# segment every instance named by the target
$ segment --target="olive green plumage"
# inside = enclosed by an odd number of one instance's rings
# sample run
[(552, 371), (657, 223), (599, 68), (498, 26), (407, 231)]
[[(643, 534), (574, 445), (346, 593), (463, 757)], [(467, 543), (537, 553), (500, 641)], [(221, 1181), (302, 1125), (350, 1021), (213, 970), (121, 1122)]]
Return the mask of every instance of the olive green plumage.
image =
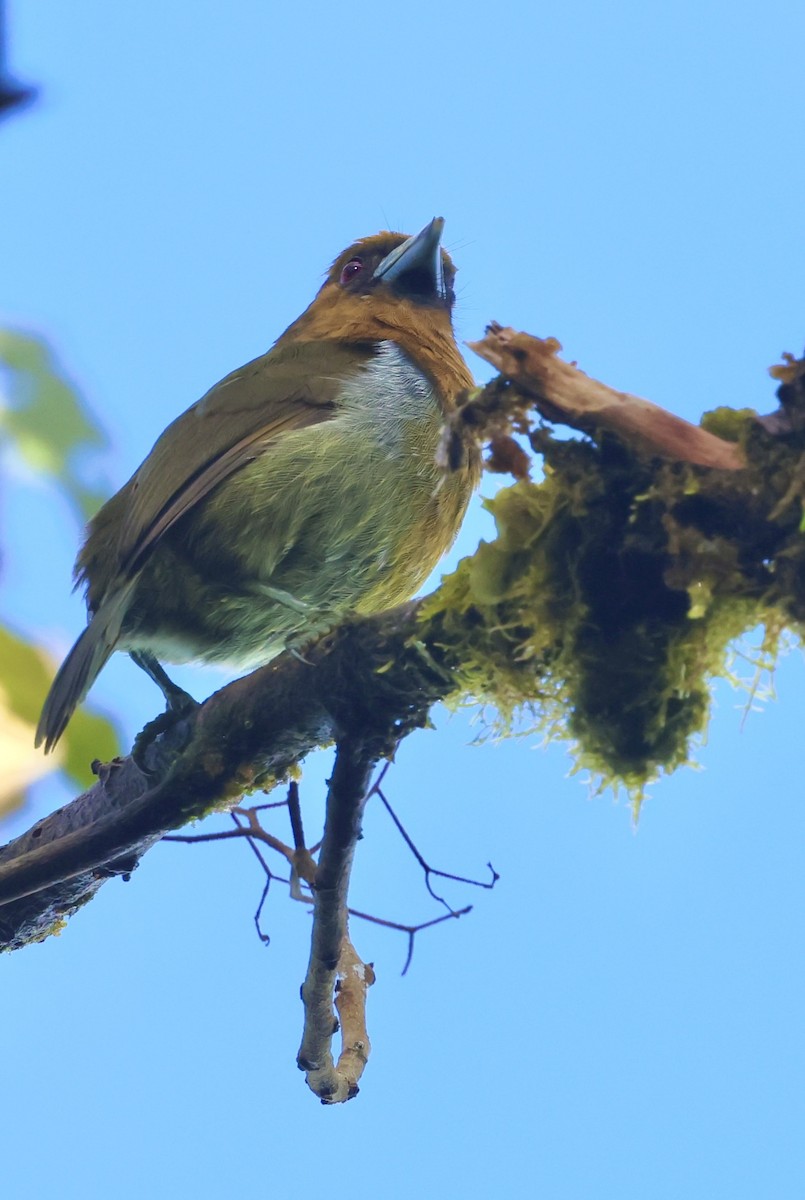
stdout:
[(433, 222), (414, 239), (388, 233), (356, 243), (337, 260), (316, 299), (268, 353), (226, 377), (168, 427), (138, 471), (92, 520), (76, 566), (77, 579), (86, 585), (90, 622), (55, 678), (36, 736), (50, 750), (113, 650), (142, 651), (177, 662), (199, 659), (245, 667), (264, 662), (287, 646), (302, 644), (349, 612), (375, 612), (410, 597), (454, 539), (479, 471), (477, 458), (447, 476), (435, 464), (444, 416), (471, 378), (456, 348), (450, 318), (453, 267), (438, 245), (442, 222)]

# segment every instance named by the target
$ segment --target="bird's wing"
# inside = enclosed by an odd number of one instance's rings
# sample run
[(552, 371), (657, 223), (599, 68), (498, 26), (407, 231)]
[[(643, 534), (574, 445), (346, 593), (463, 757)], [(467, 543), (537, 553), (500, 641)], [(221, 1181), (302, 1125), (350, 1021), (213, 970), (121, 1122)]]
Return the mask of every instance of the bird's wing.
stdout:
[[(269, 449), (271, 443), (289, 431), (309, 427), (332, 418), (345, 378), (365, 363), (373, 351), (368, 347), (345, 347), (333, 342), (295, 342), (275, 349), (227, 376), (167, 428), (131, 481), (116, 554), (117, 571), (125, 577), (137, 572), (154, 546), (169, 528), (227, 477)], [(181, 462), (181, 472), (177, 475), (177, 460)]]

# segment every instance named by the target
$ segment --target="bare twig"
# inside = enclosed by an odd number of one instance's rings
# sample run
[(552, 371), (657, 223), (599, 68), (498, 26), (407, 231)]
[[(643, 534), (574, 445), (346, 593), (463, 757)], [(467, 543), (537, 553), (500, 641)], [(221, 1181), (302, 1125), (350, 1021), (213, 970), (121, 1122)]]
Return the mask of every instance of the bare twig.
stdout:
[(253, 915), (253, 921), (257, 935), (263, 945), (267, 947), (270, 943), (270, 935), (263, 930), (261, 922), (263, 910), (270, 891), (270, 885), (274, 879), (282, 880), (270, 868), (254, 838), (248, 835), (255, 821), (259, 824), (259, 818), (256, 814), (264, 809), (283, 806), (285, 802), (278, 802), (253, 807), (251, 811), (254, 815), (246, 828), (240, 825), (239, 810), (233, 810), (230, 816), (237, 829), (243, 833), (251, 850), (265, 872), (265, 881), (257, 907)]
[[(236, 828), (229, 830), (213, 832), (208, 834), (178, 835), (165, 835), (162, 840), (166, 842), (197, 843), (244, 838), (250, 842), (261, 841), (291, 862), (293, 861), (293, 851), (284, 843), (262, 827), (259, 823), (254, 809), (238, 809), (232, 810), (232, 816), (236, 821)], [(245, 827), (237, 823), (236, 817), (245, 817), (248, 823)]]
[[(251, 827), (238, 824), (238, 817), (234, 812), (231, 817), (237, 824), (237, 829), (205, 835), (166, 836), (163, 841), (189, 844), (241, 838), (247, 841), (264, 869), (266, 880), (254, 918), (260, 940), (267, 945), (270, 939), (260, 926), (260, 917), (272, 881), (290, 886), (292, 898), (310, 905), (314, 904), (314, 895), (294, 887), (294, 878), (298, 884), (300, 878), (313, 887), (315, 883), (316, 864), (311, 852), (302, 845), (291, 855), (298, 860), (301, 854), (307, 855), (303, 874), (295, 873), (293, 865), (291, 878), (285, 878), (272, 871), (250, 834)], [(405, 933), (408, 938), (408, 950), (402, 974), (406, 973), (411, 961), (416, 933), (450, 919), (466, 915), (473, 910), (471, 905), (458, 910), (449, 909), (444, 915), (431, 920), (415, 924), (395, 921), (349, 907), (346, 911), (348, 916), (394, 931)], [(431, 870), (452, 880), (490, 889), (499, 877), (487, 863), (494, 876), (493, 882), (476, 881), (433, 869), (426, 864), (410, 841), (405, 838), (425, 871)], [(367, 800), (376, 792), (390, 764), (387, 763), (367, 796)], [(260, 805), (250, 809), (249, 813), (257, 813), (269, 807), (285, 807), (286, 801), (279, 805)], [(294, 801), (298, 804), (298, 789)]]
[[(362, 816), (369, 788), (371, 774), (378, 757), (378, 746), (356, 737), (347, 737), (339, 742), (328, 794), (324, 837), (315, 879), (314, 919), (309, 966), (302, 989), (305, 1017), (303, 1036), (297, 1059), (299, 1067), (306, 1072), (307, 1085), (326, 1103), (341, 1103), (357, 1094), (358, 1082), (370, 1050), (360, 1001), (371, 981), (365, 971), (361, 974), (355, 965), (360, 962), (348, 937), (347, 896), (355, 847), (360, 833)], [(350, 1043), (342, 1037), (342, 1051), (337, 1065), (333, 1061), (330, 1044), (338, 1026), (333, 1013), (336, 979), (342, 987), (347, 984)]]
[(268, 946), (271, 940), (270, 935), (263, 930), (261, 922), (263, 910), (268, 897), (271, 883), (275, 876), (269, 871), (267, 871), (265, 881), (258, 904), (253, 917), (253, 920), (258, 937), (264, 946)]
[(574, 365), (557, 357), (562, 345), (554, 338), (542, 339), (493, 323), (488, 326), (484, 339), (467, 344), (517, 387), (549, 421), (563, 422), (590, 434), (608, 430), (633, 447), (669, 459), (729, 470), (740, 469), (746, 465), (740, 448), (642, 398), (615, 390), (583, 373)]
[(401, 975), (406, 975), (412, 960), (414, 945), (414, 940), (417, 933), (441, 923), (447, 920), (460, 918), (472, 911), (472, 906), (467, 906), (460, 910), (453, 910), (439, 917), (410, 928), (407, 930), (408, 936), (408, 953)]
[(441, 896), (435, 892), (430, 881), (431, 876), (435, 875), (448, 880), (490, 890), (494, 888), (500, 877), (491, 864), (486, 863), (492, 878), (487, 882), (473, 879), (435, 868), (429, 865), (405, 829), (380, 786), (382, 776), (373, 786), (369, 795), (377, 794), (409, 849), (424, 872), (426, 888), (433, 899), (440, 903), (446, 908), (449, 915), (457, 915), (451, 905)]
[(457, 919), (468, 914), (473, 910), (471, 905), (458, 910), (451, 910), (438, 917), (428, 921), (413, 925), (404, 924), (384, 919), (352, 909), (348, 910), (350, 915), (392, 930), (406, 933), (408, 937), (408, 952), (401, 975), (406, 974), (412, 960), (414, 945), (414, 940), (417, 933), (452, 919)]
[(287, 802), (295, 850), (305, 849), (305, 842), (298, 785), (297, 781), (291, 781), (289, 785)]
[(179, 835), (166, 835), (162, 838), (162, 842), (191, 844), (243, 838), (248, 836), (248, 830), (238, 825), (238, 828), (229, 830), (212, 832), (207, 834)]
[(294, 843), (294, 849), (291, 859), (291, 894), (294, 899), (304, 901), (311, 899), (302, 891), (301, 884), (302, 880), (312, 888), (315, 884), (317, 865), (312, 851), (306, 848), (298, 785), (294, 780), (289, 785), (287, 801)]
[[(265, 872), (265, 883), (253, 918), (258, 936), (264, 945), (270, 944), (270, 936), (263, 931), (261, 924), (262, 911), (266, 901), (272, 880), (276, 879), (280, 882), (285, 882), (272, 871), (258, 846), (257, 841), (263, 842), (279, 853), (289, 862), (293, 863), (293, 852), (287, 846), (264, 829), (259, 823), (258, 812), (271, 807), (284, 807), (286, 802), (280, 804), (256, 806), (247, 810), (237, 809), (230, 814), (235, 825), (234, 829), (206, 834), (184, 835), (167, 835), (161, 840), (168, 842), (191, 844), (236, 839), (246, 840)], [(245, 816), (248, 822), (245, 826), (240, 823), (240, 816)]]
[[(248, 835), (252, 826), (242, 827), (239, 819), (238, 810), (231, 812), (231, 818), (237, 828), (246, 839), (249, 846), (255, 856), (269, 878), (277, 878), (269, 867), (262, 853), (253, 838)], [(256, 813), (269, 806), (258, 806), (251, 811)], [(285, 847), (283, 846), (281, 853), (284, 853)]]

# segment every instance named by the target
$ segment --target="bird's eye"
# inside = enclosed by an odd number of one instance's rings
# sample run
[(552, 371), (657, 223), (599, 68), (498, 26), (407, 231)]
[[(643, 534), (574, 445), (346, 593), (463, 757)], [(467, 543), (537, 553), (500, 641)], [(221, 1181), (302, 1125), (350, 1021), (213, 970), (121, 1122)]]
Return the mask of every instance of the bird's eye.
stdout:
[(342, 270), (340, 278), (340, 283), (345, 284), (356, 278), (363, 268), (363, 264), (360, 259), (356, 258), (349, 261)]

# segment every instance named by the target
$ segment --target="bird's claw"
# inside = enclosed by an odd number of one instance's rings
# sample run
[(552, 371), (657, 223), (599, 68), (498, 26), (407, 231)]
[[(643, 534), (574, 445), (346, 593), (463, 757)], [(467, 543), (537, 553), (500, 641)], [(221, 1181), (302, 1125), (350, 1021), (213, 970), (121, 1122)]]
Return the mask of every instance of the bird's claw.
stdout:
[[(131, 757), (139, 769), (145, 774), (151, 776), (160, 772), (158, 759), (164, 756), (164, 749), (155, 745), (158, 739), (184, 721), (199, 707), (198, 702), (188, 693), (177, 688), (171, 697), (171, 701), (165, 711), (146, 724), (136, 737), (132, 749)], [(183, 749), (187, 739), (181, 745), (170, 747), (170, 753), (175, 754)]]

